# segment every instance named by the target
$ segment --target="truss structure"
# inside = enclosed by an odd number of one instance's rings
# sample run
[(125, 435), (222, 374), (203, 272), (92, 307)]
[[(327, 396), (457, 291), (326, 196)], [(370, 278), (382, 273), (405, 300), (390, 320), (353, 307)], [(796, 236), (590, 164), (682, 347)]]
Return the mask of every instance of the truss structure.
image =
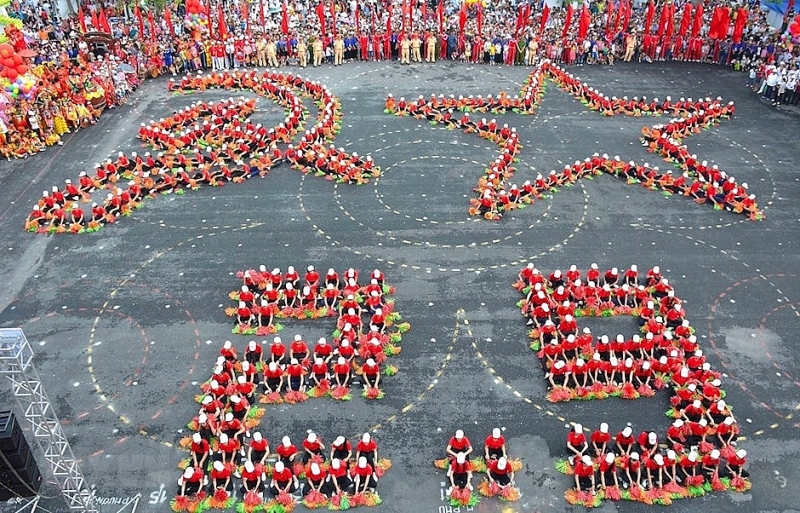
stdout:
[(13, 393), (18, 406), (31, 426), (35, 442), (44, 456), (70, 511), (97, 512), (90, 489), (87, 485), (61, 425), (45, 392), (43, 385), (33, 364), (33, 351), (21, 329), (0, 329), (0, 375), (5, 375), (11, 383)]

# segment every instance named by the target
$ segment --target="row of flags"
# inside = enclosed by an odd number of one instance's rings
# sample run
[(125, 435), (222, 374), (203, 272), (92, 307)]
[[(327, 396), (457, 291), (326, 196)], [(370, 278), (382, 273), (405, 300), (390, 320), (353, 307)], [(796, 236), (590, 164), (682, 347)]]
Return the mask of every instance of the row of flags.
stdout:
[[(710, 39), (726, 38), (733, 20), (732, 40), (735, 44), (741, 41), (749, 12), (743, 7), (734, 10), (728, 7), (715, 6), (707, 34)], [(674, 3), (667, 3), (661, 7), (658, 24), (653, 32), (656, 10), (654, 1), (650, 0), (645, 15), (644, 29), (646, 34), (655, 34), (658, 39), (672, 38), (678, 17)], [(607, 6), (606, 25), (603, 29), (609, 39), (619, 32), (627, 33), (631, 16), (631, 0), (620, 0), (616, 5), (611, 0)], [(678, 35), (690, 34), (691, 39), (698, 37), (704, 24), (704, 7), (687, 1), (680, 16)], [(327, 34), (329, 16), (332, 37), (337, 37), (337, 15), (334, 2), (330, 4), (328, 14), (323, 3), (319, 3), (315, 9), (322, 34)], [(518, 7), (514, 35), (515, 39), (533, 23), (530, 2)], [(401, 34), (411, 31), (415, 0), (404, 0), (401, 9)], [(586, 39), (591, 20), (590, 11), (584, 3), (577, 17), (577, 39)], [(110, 34), (111, 30), (105, 8), (99, 8), (91, 11), (91, 22), (95, 29)], [(566, 38), (575, 17), (573, 3), (568, 3), (560, 37)], [(217, 31), (220, 38), (225, 40), (228, 30), (222, 5), (217, 4)], [(286, 35), (290, 33), (288, 3), (284, 0), (281, 10), (281, 32)], [(463, 35), (468, 18), (467, 4), (463, 2), (459, 11), (458, 20), (459, 33)], [(538, 32), (539, 36), (543, 34), (550, 16), (550, 7), (546, 3), (539, 20)], [(441, 0), (435, 12), (440, 35), (444, 30), (444, 0)], [(477, 33), (483, 34), (483, 6), (477, 1), (476, 17)], [(145, 33), (144, 19), (137, 3), (134, 12), (140, 35)], [(245, 0), (241, 9), (248, 36), (250, 33), (249, 4)], [(155, 40), (156, 31), (153, 11), (149, 10), (147, 14), (151, 40)], [(174, 37), (175, 33), (169, 9), (164, 9), (164, 18), (170, 35)], [(355, 24), (356, 33), (361, 34), (360, 8), (356, 7)], [(79, 20), (82, 32), (87, 33), (85, 18), (79, 3)], [(259, 24), (265, 26), (263, 0), (259, 0)], [(206, 1), (204, 10), (211, 30), (211, 1)], [(427, 2), (423, 2), (417, 7), (423, 20), (427, 19)], [(386, 23), (386, 33), (393, 33), (392, 13), (390, 11)], [(371, 30), (375, 34), (376, 16), (373, 11), (370, 22)]]

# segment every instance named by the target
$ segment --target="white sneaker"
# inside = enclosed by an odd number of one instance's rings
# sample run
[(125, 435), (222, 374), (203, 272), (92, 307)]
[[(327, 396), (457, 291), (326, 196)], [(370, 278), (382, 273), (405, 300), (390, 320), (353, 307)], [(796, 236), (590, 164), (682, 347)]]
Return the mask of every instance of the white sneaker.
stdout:
[(446, 495), (449, 496), (451, 495), (453, 488), (452, 486), (448, 488), (446, 492)]

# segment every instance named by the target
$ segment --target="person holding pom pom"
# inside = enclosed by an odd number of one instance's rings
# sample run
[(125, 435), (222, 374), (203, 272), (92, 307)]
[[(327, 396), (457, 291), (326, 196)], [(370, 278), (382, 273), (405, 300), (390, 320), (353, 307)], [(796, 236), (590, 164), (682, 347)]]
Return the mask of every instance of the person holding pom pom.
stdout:
[(364, 433), (361, 440), (356, 447), (356, 457), (359, 461), (363, 456), (369, 464), (374, 467), (378, 459), (378, 447), (376, 442), (371, 437), (369, 433)]
[(505, 488), (514, 484), (514, 473), (505, 456), (501, 456), (499, 459), (490, 461), (488, 468), (488, 477), (490, 482), (496, 482), (501, 488)]
[(258, 470), (252, 461), (249, 460), (245, 462), (243, 471), (241, 472), (242, 480), (242, 484), (241, 491), (243, 496), (250, 492), (256, 493), (259, 497), (263, 499), (263, 483), (262, 479), (264, 471)]
[(264, 438), (260, 432), (254, 432), (248, 448), (248, 460), (263, 466), (269, 453), (269, 446), (268, 441)]
[(378, 479), (373, 466), (369, 464), (366, 457), (359, 457), (357, 465), (352, 471), (354, 478), (355, 494), (364, 493), (368, 491), (374, 491), (377, 486)]
[(576, 461), (574, 468), (575, 484), (578, 492), (584, 491), (591, 491), (593, 495), (595, 491), (595, 470), (590, 456), (584, 455)]
[(505, 439), (502, 435), (500, 428), (494, 428), (491, 435), (488, 436), (485, 440), (485, 448), (484, 455), (487, 462), (501, 458), (507, 458)]
[(183, 496), (190, 496), (199, 492), (208, 482), (207, 478), (200, 467), (190, 467), (192, 466), (186, 468), (183, 474), (178, 481), (179, 490), (178, 495)]
[(467, 461), (469, 461), (469, 456), (473, 449), (469, 440), (465, 435), (463, 430), (459, 429), (450, 440), (446, 448), (446, 452), (452, 459), (457, 458), (458, 454), (462, 454)]
[(451, 495), (454, 489), (462, 490), (466, 489), (471, 491), (473, 487), (471, 483), (472, 477), (472, 473), (471, 466), (466, 457), (466, 453), (460, 452), (455, 455), (455, 460), (450, 463), (447, 474), (450, 481), (450, 487), (447, 491), (447, 496)]
[(283, 461), (278, 461), (275, 465), (271, 481), (269, 486), (269, 490), (273, 497), (277, 497), (280, 493), (292, 494), (299, 489), (297, 477), (293, 475), (290, 467), (284, 465)]

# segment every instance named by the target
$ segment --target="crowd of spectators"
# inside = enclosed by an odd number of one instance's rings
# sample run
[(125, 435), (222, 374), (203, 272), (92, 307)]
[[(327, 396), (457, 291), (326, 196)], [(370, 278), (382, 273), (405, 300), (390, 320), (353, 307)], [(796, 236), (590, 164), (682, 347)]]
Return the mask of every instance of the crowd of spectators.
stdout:
[[(344, 61), (402, 59), (404, 49), (434, 46), (434, 57), (488, 64), (529, 65), (544, 57), (564, 65), (613, 64), (617, 60), (648, 62), (663, 60), (688, 60), (717, 64), (747, 73), (744, 82), (775, 104), (798, 104), (798, 48), (767, 23), (766, 14), (756, 6), (726, 6), (729, 18), (723, 34), (710, 33), (717, 4), (706, 3), (702, 15), (692, 14), (700, 20), (697, 38), (681, 32), (684, 2), (676, 2), (664, 18), (661, 6), (630, 6), (627, 0), (615, 4), (600, 0), (576, 9), (553, 9), (501, 0), (482, 5), (471, 0), (462, 6), (427, 0), (390, 1), (326, 0), (321, 4), (307, 0), (235, 2), (229, 0), (211, 5), (195, 2), (201, 13), (186, 13), (186, 4), (174, 5), (161, 12), (147, 11), (121, 12), (112, 4), (82, 2), (71, 16), (59, 16), (51, 1), (27, 4), (16, 0), (6, 7), (10, 17), (19, 20), (6, 27), (6, 35), (16, 51), (31, 50), (34, 56), (24, 58), (36, 80), (33, 95), (14, 95), (12, 85), (0, 90), (0, 156), (22, 159), (61, 141), (61, 136), (94, 123), (103, 110), (123, 103), (143, 78), (192, 71), (265, 65), (298, 66), (320, 62), (333, 62), (339, 48)], [(737, 17), (748, 16), (736, 38)]]

